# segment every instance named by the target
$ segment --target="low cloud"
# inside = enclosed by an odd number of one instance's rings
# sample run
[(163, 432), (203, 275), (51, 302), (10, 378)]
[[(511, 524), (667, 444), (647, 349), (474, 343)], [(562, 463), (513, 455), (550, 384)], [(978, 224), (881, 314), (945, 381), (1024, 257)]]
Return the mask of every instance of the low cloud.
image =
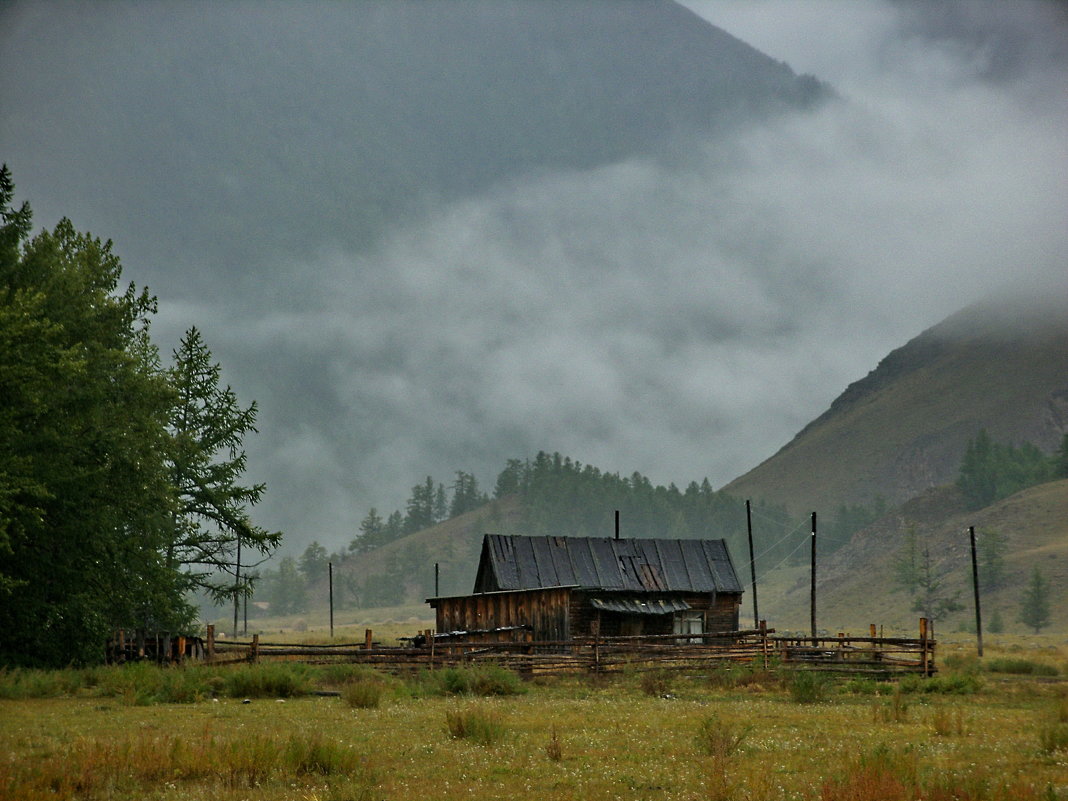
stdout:
[[(611, 471), (640, 471), (658, 482), (684, 483), (707, 476), (717, 487), (768, 457), (887, 352), (952, 312), (1022, 275), (1053, 278), (1064, 273), (1066, 246), (1062, 140), (1050, 122), (1019, 113), (1012, 95), (981, 84), (954, 87), (941, 100), (884, 115), (855, 103), (834, 103), (816, 115), (790, 117), (729, 142), (705, 142), (684, 169), (641, 160), (577, 174), (547, 176), (446, 210), (394, 235), (372, 254), (335, 253), (308, 266), (322, 294), (318, 307), (297, 317), (281, 311), (260, 320), (239, 320), (219, 334), (223, 349), (241, 348), (250, 363), (262, 364), (268, 352), (290, 353), (293, 384), (322, 394), (308, 402), (267, 382), (260, 387), (278, 406), (264, 427), (288, 431), (260, 462), (337, 483), (331, 495), (349, 499), (349, 515), (315, 504), (300, 515), (318, 532), (357, 518), (371, 501), (389, 509), (403, 504), (402, 492), (428, 472), (447, 484), (454, 469), (472, 470), (487, 484), (506, 459), (554, 449)], [(294, 464), (288, 450), (321, 454), (324, 470), (308, 472)], [(282, 418), (303, 419), (304, 430), (287, 426)]]
[[(162, 301), (156, 328), (162, 342), (173, 342), (191, 324), (199, 325), (241, 398), (260, 401), (262, 433), (248, 440), (251, 478), (269, 483), (260, 517), (264, 525), (285, 530), (297, 548), (314, 538), (336, 547), (348, 541), (371, 504), (385, 512), (402, 506), (409, 488), (429, 474), (448, 485), (454, 469), (474, 472), (487, 490), (507, 459), (554, 449), (613, 472), (639, 471), (660, 483), (709, 479), (718, 487), (770, 456), (889, 351), (952, 312), (1010, 283), (1060, 281), (1067, 274), (1068, 92), (1056, 48), (1017, 49), (1013, 69), (996, 69), (997, 41), (919, 21), (915, 5), (887, 3), (695, 2), (688, 6), (772, 56), (832, 83), (843, 97), (813, 114), (788, 116), (725, 140), (694, 142), (689, 154), (672, 161), (633, 160), (590, 171), (532, 177), (395, 228), (371, 250), (358, 252), (327, 243), (298, 264), (264, 262), (242, 280), (263, 285), (248, 295)], [(1048, 34), (1044, 4), (1024, 5), (998, 29)]]

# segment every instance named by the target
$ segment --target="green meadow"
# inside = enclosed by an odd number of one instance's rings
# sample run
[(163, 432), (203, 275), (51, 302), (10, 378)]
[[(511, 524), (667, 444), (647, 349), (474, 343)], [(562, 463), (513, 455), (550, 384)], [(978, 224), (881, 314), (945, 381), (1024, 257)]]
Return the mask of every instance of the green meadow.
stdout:
[(981, 665), (966, 644), (947, 647), (939, 677), (882, 682), (736, 667), (695, 675), (636, 670), (610, 676), (543, 677), (525, 680), (497, 668), (455, 669), (399, 679), (353, 665), (264, 664), (226, 668), (137, 666), (49, 672), (8, 671), (0, 677), (0, 795), (13, 799), (316, 799), (339, 801), (491, 799), (805, 799), (836, 801), (1068, 799), (1068, 651), (1060, 641), (1025, 650), (1007, 639), (990, 643)]

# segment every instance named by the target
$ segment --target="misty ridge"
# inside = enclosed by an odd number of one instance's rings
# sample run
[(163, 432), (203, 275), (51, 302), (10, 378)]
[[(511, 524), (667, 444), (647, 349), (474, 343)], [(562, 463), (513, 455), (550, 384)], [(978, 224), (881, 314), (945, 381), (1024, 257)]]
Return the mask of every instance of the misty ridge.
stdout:
[[(771, 455), (892, 349), (961, 307), (1013, 283), (1047, 290), (1066, 275), (1064, 130), (1068, 115), (1063, 49), (1043, 45), (1065, 31), (1064, 18), (1041, 3), (955, 17), (911, 3), (857, 3), (847, 12), (774, 3), (742, 4), (469, 2), (453, 4), (375, 3), (259, 7), (169, 4), (9, 4), (0, 14), (0, 149), (43, 226), (61, 215), (115, 242), (129, 279), (148, 284), (161, 300), (154, 331), (165, 348), (191, 323), (200, 327), (239, 394), (261, 404), (260, 435), (248, 441), (251, 474), (269, 485), (258, 516), (294, 542), (348, 543), (369, 506), (395, 508), (419, 477), (471, 470), (485, 486), (505, 459), (561, 450), (610, 471), (640, 471), (657, 483), (728, 482)], [(809, 63), (795, 63), (791, 30), (811, 35)], [(780, 52), (761, 44), (747, 32), (760, 30)]]

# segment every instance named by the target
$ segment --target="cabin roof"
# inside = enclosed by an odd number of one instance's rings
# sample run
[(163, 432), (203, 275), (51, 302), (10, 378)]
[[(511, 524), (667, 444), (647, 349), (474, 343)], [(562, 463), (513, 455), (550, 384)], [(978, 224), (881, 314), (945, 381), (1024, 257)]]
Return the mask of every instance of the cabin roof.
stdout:
[(484, 538), (474, 592), (533, 589), (566, 586), (606, 591), (653, 592), (742, 593), (741, 588), (724, 539), (624, 539), (486, 534)]

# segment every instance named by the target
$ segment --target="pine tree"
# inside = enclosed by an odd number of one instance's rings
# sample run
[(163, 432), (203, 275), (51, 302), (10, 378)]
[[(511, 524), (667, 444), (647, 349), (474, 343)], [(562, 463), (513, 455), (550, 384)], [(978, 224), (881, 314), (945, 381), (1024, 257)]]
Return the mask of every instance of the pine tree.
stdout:
[(436, 488), (432, 477), (428, 475), (423, 483), (413, 486), (411, 495), (407, 502), (407, 512), (404, 518), (404, 533), (413, 533), (434, 525), (435, 521), (435, 494)]
[(284, 615), (306, 611), (306, 583), (293, 557), (287, 556), (282, 559), (276, 572), (267, 574), (264, 578), (264, 595), (270, 604), (272, 614)]
[(1022, 600), (1020, 615), (1020, 621), (1034, 630), (1036, 634), (1050, 623), (1049, 590), (1048, 583), (1043, 576), (1039, 568), (1035, 566), (1029, 583)]
[(1062, 439), (1061, 444), (1053, 459), (1053, 469), (1052, 467), (1053, 476), (1057, 478), (1068, 478), (1068, 433), (1065, 433)]
[(995, 589), (1001, 585), (1004, 575), (1004, 556), (1008, 548), (1007, 538), (995, 529), (984, 529), (979, 534), (977, 544), (977, 560), (981, 587), (983, 591), (989, 591)]
[(444, 485), (439, 483), (434, 495), (433, 510), (432, 520), (434, 524), (438, 523), (448, 518), (448, 504), (446, 492)]
[(914, 523), (909, 523), (906, 529), (903, 543), (893, 563), (895, 583), (909, 595), (915, 595), (920, 582), (921, 572), (919, 553), (919, 542), (917, 529)]
[(994, 463), (994, 446), (984, 427), (978, 433), (974, 440), (969, 440), (959, 471), (957, 484), (971, 508), (976, 509), (984, 507), (994, 500), (997, 492), (996, 469)]
[(322, 578), (326, 575), (329, 558), (325, 547), (313, 540), (306, 548), (299, 560), (299, 569), (309, 584)]
[(924, 545), (923, 556), (920, 564), (916, 588), (917, 592), (912, 605), (912, 611), (922, 614), (930, 623), (931, 636), (934, 637), (934, 623), (949, 614), (964, 608), (959, 600), (960, 592), (949, 595), (944, 586), (942, 577), (937, 572), (932, 564), (928, 547)]
[(373, 506), (359, 525), (360, 535), (351, 541), (349, 545), (349, 550), (354, 553), (364, 553), (374, 549), (385, 543), (385, 522)]
[(995, 634), (1001, 634), (1004, 630), (1004, 623), (1000, 611), (995, 608), (990, 618), (989, 629), (990, 633)]

